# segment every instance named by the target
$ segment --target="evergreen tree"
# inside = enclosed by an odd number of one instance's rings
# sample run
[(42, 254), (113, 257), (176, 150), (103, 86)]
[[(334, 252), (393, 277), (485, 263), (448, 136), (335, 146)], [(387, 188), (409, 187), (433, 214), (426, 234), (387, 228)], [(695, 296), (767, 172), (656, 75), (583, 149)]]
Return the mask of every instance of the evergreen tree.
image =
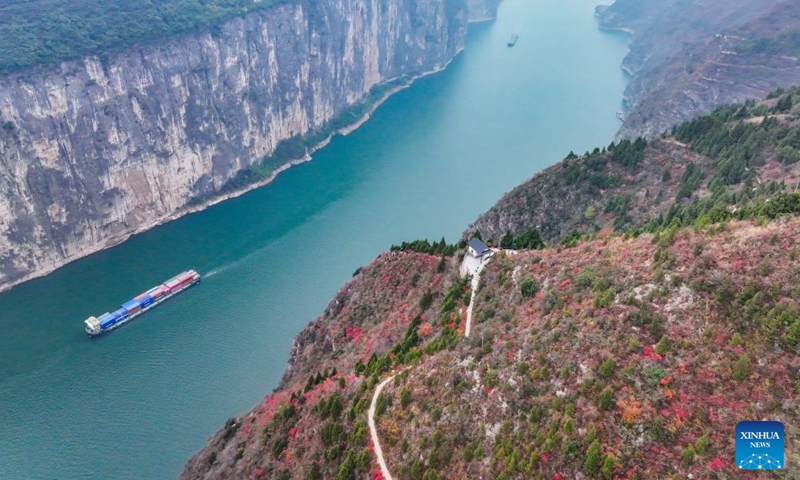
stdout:
[(514, 248), (519, 249), (541, 249), (546, 247), (536, 226), (532, 226), (516, 238), (513, 243)]
[(793, 104), (792, 95), (788, 95), (781, 98), (777, 103), (773, 110), (776, 113), (784, 113), (789, 112), (792, 108)]
[(505, 234), (502, 238), (500, 242), (500, 246), (503, 248), (510, 248), (514, 246), (514, 237), (508, 229)]

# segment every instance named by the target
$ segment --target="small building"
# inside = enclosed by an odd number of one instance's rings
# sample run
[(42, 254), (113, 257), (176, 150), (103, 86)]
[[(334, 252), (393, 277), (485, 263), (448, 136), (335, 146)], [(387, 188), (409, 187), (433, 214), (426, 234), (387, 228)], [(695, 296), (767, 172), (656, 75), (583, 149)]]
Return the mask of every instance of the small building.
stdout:
[(484, 263), (490, 258), (493, 253), (493, 251), (480, 240), (481, 239), (473, 238), (468, 242), (466, 255), (464, 257), (460, 270), (462, 277), (469, 275), (475, 275), (479, 273)]
[(483, 243), (480, 239), (476, 238), (472, 238), (469, 242), (467, 248), (468, 254), (478, 259), (483, 257), (487, 253), (491, 252), (490, 248)]

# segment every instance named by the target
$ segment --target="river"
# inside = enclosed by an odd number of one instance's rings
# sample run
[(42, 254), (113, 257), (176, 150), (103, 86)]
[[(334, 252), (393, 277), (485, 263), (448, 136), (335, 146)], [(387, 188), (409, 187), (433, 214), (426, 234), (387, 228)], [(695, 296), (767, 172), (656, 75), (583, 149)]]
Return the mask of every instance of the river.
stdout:
[[(293, 167), (268, 186), (136, 236), (121, 245), (73, 263), (44, 278), (25, 283), (0, 296), (0, 479), (165, 479), (177, 476), (184, 463), (227, 418), (252, 407), (276, 386), (283, 372), (293, 336), (322, 310), (355, 269), (402, 240), (422, 238), (457, 240), (461, 231), (504, 192), (566, 155), (609, 143), (619, 125), (614, 112), (619, 110), (626, 80), (619, 66), (628, 48), (626, 35), (599, 31), (593, 17), (594, 0), (504, 0), (497, 21), (471, 27), (466, 49), (444, 72), (424, 78), (390, 98), (365, 125), (347, 137), (337, 137), (308, 163)], [(204, 273), (203, 283), (110, 335), (90, 340), (81, 329), (84, 317), (106, 311), (188, 267)], [(515, 48), (505, 46), (512, 33), (521, 35)]]

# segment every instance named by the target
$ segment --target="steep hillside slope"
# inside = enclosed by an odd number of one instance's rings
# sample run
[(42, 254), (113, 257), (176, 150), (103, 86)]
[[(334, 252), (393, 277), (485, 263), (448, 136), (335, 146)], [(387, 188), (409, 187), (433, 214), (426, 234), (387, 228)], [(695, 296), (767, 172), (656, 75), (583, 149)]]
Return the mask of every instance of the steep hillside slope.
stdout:
[[(36, 67), (0, 78), (0, 290), (126, 238), (131, 234), (186, 212), (208, 200), (269, 179), (291, 160), (300, 160), (330, 133), (359, 121), (384, 94), (416, 76), (443, 68), (463, 47), (469, 14), (467, 0), (325, 0), (317, 2), (278, 2), (275, 6), (230, 20), (205, 33), (174, 37), (156, 44), (143, 44), (123, 51), (61, 63), (58, 67)], [(496, 2), (470, 1), (482, 17), (492, 12)]]
[[(386, 372), (400, 372), (377, 398), (377, 435), (393, 479), (671, 478), (756, 478), (738, 472), (733, 463), (732, 427), (742, 419), (772, 419), (786, 424), (787, 462), (800, 461), (800, 411), (795, 403), (800, 390), (800, 319), (800, 256), (794, 243), (800, 232), (800, 218), (792, 216), (763, 224), (750, 221), (713, 224), (695, 229), (668, 229), (634, 238), (612, 237), (581, 242), (572, 248), (551, 248), (508, 255), (496, 254), (482, 274), (470, 339), (462, 335), (469, 286), (455, 278), (455, 262), (420, 253), (395, 252), (381, 256), (343, 289), (325, 312), (298, 337), (290, 369), (280, 388), (249, 413), (231, 419), (189, 463), (181, 479), (295, 478), (380, 479), (367, 427), (367, 410), (375, 387)], [(792, 212), (800, 212), (800, 196), (789, 194)]]
[[(629, 111), (617, 138), (655, 137), (677, 124), (726, 104), (764, 98), (771, 90), (800, 83), (800, 66), (790, 44), (797, 43), (795, 34), (800, 28), (800, 4), (790, 0), (738, 0), (734, 1), (702, 0), (662, 0), (651, 2), (635, 2), (620, 0), (610, 7), (597, 10), (601, 27), (633, 32), (630, 54), (625, 58), (624, 67), (632, 76), (624, 94)], [(762, 48), (777, 44), (791, 48)]]
[(800, 177), (800, 142), (796, 142), (800, 129), (800, 108), (796, 107), (797, 89), (778, 97), (758, 104), (726, 107), (681, 126), (673, 134), (647, 143), (623, 141), (578, 157), (571, 154), (567, 159), (541, 172), (511, 191), (464, 232), (464, 239), (478, 231), (484, 239), (499, 243), (507, 232), (515, 236), (535, 226), (546, 241), (559, 242), (572, 231), (597, 232), (604, 228), (629, 229), (668, 224), (677, 216), (689, 225), (704, 213), (746, 201), (751, 198), (781, 189), (795, 188)]
[(398, 479), (757, 478), (735, 467), (732, 434), (738, 421), (757, 419), (781, 420), (786, 427), (786, 462), (800, 462), (800, 356), (800, 251), (795, 243), (800, 233), (800, 107), (794, 105), (800, 89), (793, 89), (765, 102), (728, 106), (677, 127), (671, 136), (652, 143), (625, 141), (565, 160), (509, 193), (473, 226), (516, 250), (496, 249), (478, 278), (458, 276), (465, 247), (420, 241), (404, 243), (358, 271), (320, 316), (297, 337), (282, 385), (250, 412), (231, 419), (187, 465), (180, 479), (294, 478), (381, 479), (386, 474)]
[[(443, 329), (436, 321), (436, 312), (449, 290), (461, 291), (463, 285), (456, 277), (457, 267), (437, 256), (408, 252), (391, 252), (383, 255), (359, 271), (331, 302), (323, 315), (305, 328), (295, 339), (288, 368), (279, 388), (248, 414), (231, 419), (188, 464), (180, 479), (230, 479), (275, 478), (285, 479), (364, 478), (371, 470), (372, 457), (366, 426), (366, 411), (378, 372), (388, 370), (394, 360), (402, 357), (420, 342), (433, 337)], [(374, 371), (376, 376), (364, 375), (364, 371)], [(409, 346), (401, 351), (397, 346), (405, 343)]]
[(386, 407), (378, 423), (383, 451), (395, 478), (411, 479), (724, 478), (759, 478), (737, 470), (734, 464), (733, 435), (735, 424), (745, 419), (771, 419), (786, 424), (787, 463), (800, 461), (799, 369), (800, 315), (800, 261), (795, 241), (800, 233), (800, 221), (794, 218), (760, 227), (748, 222), (627, 240), (617, 237), (581, 243), (569, 250), (549, 249), (493, 258), (481, 278), (472, 337), (457, 343), (454, 349), (425, 357), (393, 381), (382, 393)]
[(704, 43), (718, 33), (756, 18), (783, 0), (616, 0), (612, 5), (597, 7), (597, 15), (601, 28), (621, 30), (632, 34), (630, 52), (624, 60), (623, 67), (626, 71), (635, 77), (640, 73), (646, 73), (688, 47)]

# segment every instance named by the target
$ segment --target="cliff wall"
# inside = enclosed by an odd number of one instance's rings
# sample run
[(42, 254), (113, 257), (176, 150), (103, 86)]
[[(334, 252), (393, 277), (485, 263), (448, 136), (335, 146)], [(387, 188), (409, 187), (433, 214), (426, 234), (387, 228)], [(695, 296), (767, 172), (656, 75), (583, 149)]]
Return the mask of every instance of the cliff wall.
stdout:
[(283, 141), (299, 135), (321, 135), (338, 117), (365, 102), (377, 86), (399, 77), (409, 78), (442, 68), (463, 48), (470, 6), (479, 20), (497, 7), (489, 2), (466, 0), (323, 0), (291, 2), (229, 21), (208, 32), (174, 38), (112, 54), (65, 62), (54, 68), (39, 67), (0, 79), (0, 289), (48, 272), (68, 262), (121, 241), (133, 234), (190, 211), (202, 200), (217, 197), (241, 183), (242, 178), (265, 177), (280, 164), (251, 171)]

